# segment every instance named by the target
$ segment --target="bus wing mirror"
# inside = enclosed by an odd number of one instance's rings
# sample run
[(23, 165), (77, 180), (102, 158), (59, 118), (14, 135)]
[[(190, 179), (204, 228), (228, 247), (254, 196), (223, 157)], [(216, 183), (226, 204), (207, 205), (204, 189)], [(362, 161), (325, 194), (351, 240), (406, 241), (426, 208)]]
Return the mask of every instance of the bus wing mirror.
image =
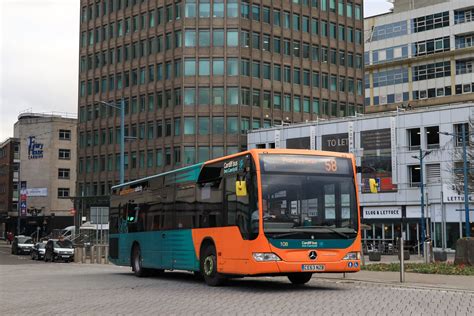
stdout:
[(370, 192), (373, 193), (378, 193), (378, 184), (376, 180), (376, 179), (371, 178), (370, 180), (369, 178), (369, 182)]
[(243, 197), (247, 196), (247, 192), (246, 181), (244, 180), (237, 180), (236, 183), (236, 195), (239, 197)]

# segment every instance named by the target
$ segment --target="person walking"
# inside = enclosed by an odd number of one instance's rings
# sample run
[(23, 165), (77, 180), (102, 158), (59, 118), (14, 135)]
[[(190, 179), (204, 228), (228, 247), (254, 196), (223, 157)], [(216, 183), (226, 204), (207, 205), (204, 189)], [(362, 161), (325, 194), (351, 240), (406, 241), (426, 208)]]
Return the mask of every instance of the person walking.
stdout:
[(12, 244), (12, 242), (14, 238), (13, 233), (11, 232), (7, 232), (7, 239), (9, 244)]

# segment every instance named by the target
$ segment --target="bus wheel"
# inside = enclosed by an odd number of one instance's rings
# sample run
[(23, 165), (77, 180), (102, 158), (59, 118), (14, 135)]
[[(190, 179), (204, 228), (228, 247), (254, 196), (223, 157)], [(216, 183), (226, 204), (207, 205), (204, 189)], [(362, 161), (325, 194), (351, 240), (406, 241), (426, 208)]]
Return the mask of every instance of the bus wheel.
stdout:
[(305, 284), (310, 281), (311, 277), (312, 277), (312, 273), (293, 273), (295, 274), (290, 274), (289, 273), (288, 278), (292, 284), (299, 285), (301, 285)]
[(147, 272), (145, 268), (143, 268), (142, 264), (142, 260), (140, 246), (136, 244), (133, 248), (132, 253), (132, 269), (134, 272), (135, 276), (139, 277), (143, 277), (146, 276)]
[(200, 269), (204, 279), (207, 285), (212, 286), (217, 286), (221, 285), (225, 282), (225, 278), (221, 274), (217, 272), (217, 259), (215, 247), (212, 245), (208, 245), (204, 250), (201, 256), (200, 261)]

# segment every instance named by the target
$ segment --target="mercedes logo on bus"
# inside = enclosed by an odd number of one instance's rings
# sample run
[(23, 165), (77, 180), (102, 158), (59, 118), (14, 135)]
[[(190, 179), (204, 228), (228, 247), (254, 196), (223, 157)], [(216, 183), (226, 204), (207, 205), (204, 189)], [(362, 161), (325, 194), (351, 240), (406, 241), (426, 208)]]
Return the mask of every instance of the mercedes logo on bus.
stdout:
[(311, 260), (315, 260), (317, 258), (317, 254), (316, 251), (310, 251), (308, 255)]

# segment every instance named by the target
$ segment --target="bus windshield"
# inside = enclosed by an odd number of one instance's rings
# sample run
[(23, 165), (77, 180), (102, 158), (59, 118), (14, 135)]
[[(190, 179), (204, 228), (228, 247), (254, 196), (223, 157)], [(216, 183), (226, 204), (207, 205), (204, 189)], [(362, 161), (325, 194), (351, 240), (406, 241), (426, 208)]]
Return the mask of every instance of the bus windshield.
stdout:
[(303, 239), (326, 239), (353, 238), (357, 235), (358, 227), (358, 215), (356, 199), (354, 178), (351, 159), (315, 156), (269, 155), (262, 157), (261, 172), (264, 231), (267, 237), (274, 238)]

